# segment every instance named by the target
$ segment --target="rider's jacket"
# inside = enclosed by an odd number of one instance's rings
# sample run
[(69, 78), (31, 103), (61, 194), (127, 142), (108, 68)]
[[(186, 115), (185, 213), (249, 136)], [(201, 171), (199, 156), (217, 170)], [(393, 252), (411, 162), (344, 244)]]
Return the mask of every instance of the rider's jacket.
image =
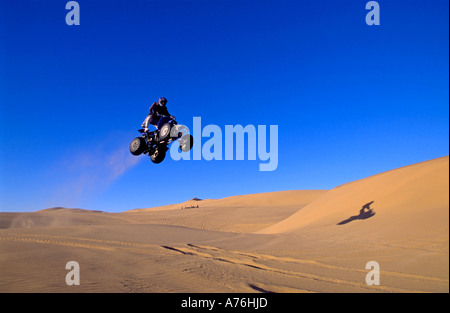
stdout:
[(170, 115), (166, 106), (157, 105), (159, 104), (155, 102), (154, 102), (150, 108), (149, 110), (149, 114), (150, 114), (153, 116), (157, 115), (162, 116), (170, 116)]

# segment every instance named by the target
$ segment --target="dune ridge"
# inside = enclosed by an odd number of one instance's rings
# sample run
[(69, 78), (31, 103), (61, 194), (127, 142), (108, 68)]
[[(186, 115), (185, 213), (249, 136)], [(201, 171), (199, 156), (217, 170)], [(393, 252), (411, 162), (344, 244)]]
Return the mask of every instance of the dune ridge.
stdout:
[[(253, 292), (449, 292), (449, 156), (396, 169), (338, 186), (330, 190), (293, 190), (235, 196), (219, 199), (191, 199), (186, 202), (153, 208), (137, 209), (116, 213), (58, 207), (27, 213), (0, 212), (0, 292)], [(81, 266), (82, 284), (74, 288), (64, 284), (65, 265), (68, 260), (76, 260)], [(366, 264), (369, 260), (380, 263), (381, 282), (379, 286), (366, 285)]]
[[(364, 204), (374, 201), (371, 206), (374, 210), (375, 214), (371, 220), (367, 220), (364, 230), (365, 234), (377, 234), (379, 226), (386, 236), (397, 236), (401, 235), (413, 237), (421, 236), (425, 233), (432, 235), (436, 233), (443, 234), (448, 228), (449, 199), (448, 195), (449, 185), (449, 156), (444, 157), (400, 168), (382, 173), (356, 181), (341, 185), (331, 190), (288, 218), (259, 232), (266, 234), (286, 233), (300, 231), (305, 228), (318, 228), (326, 226), (333, 227), (341, 221), (358, 213)], [(344, 227), (350, 227), (359, 223), (353, 222)]]

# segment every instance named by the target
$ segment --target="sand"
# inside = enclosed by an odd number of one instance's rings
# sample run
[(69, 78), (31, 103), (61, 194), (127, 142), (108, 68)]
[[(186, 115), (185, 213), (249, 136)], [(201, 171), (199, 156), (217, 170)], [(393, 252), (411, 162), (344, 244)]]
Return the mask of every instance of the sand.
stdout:
[[(0, 213), (0, 292), (216, 292), (220, 293), (257, 292), (449, 292), (449, 156), (392, 170), (342, 185), (330, 190), (295, 190), (237, 196), (221, 199), (192, 199), (179, 204), (114, 213), (78, 209), (56, 208), (27, 213)], [(80, 285), (67, 286), (65, 279), (69, 271), (65, 267), (68, 261), (77, 261), (80, 267)], [(366, 263), (376, 261), (380, 267), (380, 285), (367, 285), (366, 278), (371, 269), (366, 269)], [(361, 212), (362, 207), (369, 202), (368, 208)]]

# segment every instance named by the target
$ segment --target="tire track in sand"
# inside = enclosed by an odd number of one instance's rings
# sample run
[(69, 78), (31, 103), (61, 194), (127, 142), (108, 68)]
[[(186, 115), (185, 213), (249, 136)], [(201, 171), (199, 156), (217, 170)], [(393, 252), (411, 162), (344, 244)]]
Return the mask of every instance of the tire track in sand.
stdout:
[[(0, 234), (0, 240), (27, 242), (101, 250), (105, 250), (112, 251), (117, 250), (141, 254), (166, 256), (172, 253), (176, 253), (188, 256), (195, 257), (215, 262), (222, 262), (239, 266), (244, 266), (251, 269), (285, 275), (292, 277), (345, 286), (360, 289), (369, 289), (374, 292), (373, 286), (367, 286), (366, 284), (342, 279), (309, 273), (302, 268), (303, 265), (318, 268), (322, 268), (339, 272), (360, 272), (365, 274), (368, 272), (360, 269), (348, 268), (323, 263), (313, 260), (303, 259), (299, 259), (288, 257), (279, 257), (271, 255), (252, 252), (226, 250), (210, 246), (196, 245), (189, 243), (184, 246), (174, 246), (132, 242), (109, 240), (81, 237), (45, 234), (5, 232)], [(427, 281), (448, 284), (448, 280), (438, 278), (402, 273), (382, 271), (384, 275), (406, 279), (410, 281)], [(385, 286), (376, 286), (375, 290), (383, 292), (424, 292)], [(284, 269), (282, 265), (287, 263), (291, 263), (298, 266), (293, 269)], [(249, 283), (249, 285), (256, 286), (256, 284)]]
[(107, 250), (111, 251), (116, 250), (146, 254), (154, 254), (160, 251), (159, 246), (154, 244), (127, 242), (80, 237), (56, 235), (25, 233), (0, 233), (0, 240), (4, 240), (25, 242), (29, 242), (74, 247), (102, 250)]
[[(353, 281), (309, 273), (302, 269), (302, 265), (324, 268), (338, 272), (359, 272), (365, 275), (368, 272), (360, 269), (348, 268), (322, 263), (314, 260), (302, 259), (297, 259), (289, 257), (279, 257), (271, 255), (238, 251), (223, 250), (215, 247), (188, 244), (183, 247), (161, 246), (165, 249), (188, 256), (199, 257), (213, 261), (224, 262), (237, 265), (249, 267), (256, 270), (266, 271), (298, 278), (345, 286), (365, 290), (384, 292), (409, 293), (413, 292), (422, 293), (422, 290), (413, 290), (387, 286), (369, 286), (364, 282), (360, 283)], [(427, 281), (448, 284), (448, 280), (438, 278), (402, 273), (383, 271), (383, 275), (407, 279), (411, 281)], [(295, 270), (285, 269), (281, 265), (288, 263), (292, 263), (299, 266), (295, 267)]]

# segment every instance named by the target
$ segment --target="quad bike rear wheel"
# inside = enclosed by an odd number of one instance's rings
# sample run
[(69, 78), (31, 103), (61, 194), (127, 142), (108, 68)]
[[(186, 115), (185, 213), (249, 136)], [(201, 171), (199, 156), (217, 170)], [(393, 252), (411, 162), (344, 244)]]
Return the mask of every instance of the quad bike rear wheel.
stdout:
[(136, 156), (141, 154), (145, 151), (146, 147), (146, 143), (144, 138), (142, 137), (137, 137), (133, 139), (130, 145), (129, 149), (131, 153), (132, 154)]
[(164, 159), (166, 155), (166, 151), (164, 148), (158, 147), (157, 147), (150, 156), (151, 161), (156, 164), (157, 164), (161, 163)]

